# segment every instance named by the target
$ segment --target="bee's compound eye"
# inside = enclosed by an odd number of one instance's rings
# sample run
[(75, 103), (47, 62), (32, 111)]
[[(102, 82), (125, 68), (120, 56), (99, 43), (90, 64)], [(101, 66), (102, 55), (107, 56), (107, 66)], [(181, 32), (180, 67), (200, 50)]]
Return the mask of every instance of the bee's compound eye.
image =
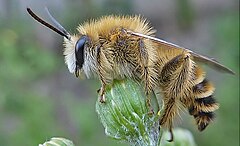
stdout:
[(76, 43), (75, 48), (75, 50), (76, 64), (78, 68), (82, 68), (82, 66), (84, 62), (84, 48), (87, 38), (86, 36), (82, 36)]

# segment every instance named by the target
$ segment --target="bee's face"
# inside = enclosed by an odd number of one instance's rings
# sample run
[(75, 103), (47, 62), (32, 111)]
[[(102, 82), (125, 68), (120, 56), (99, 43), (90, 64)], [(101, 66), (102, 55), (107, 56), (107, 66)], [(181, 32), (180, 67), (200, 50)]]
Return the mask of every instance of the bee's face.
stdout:
[(65, 62), (67, 65), (70, 72), (74, 74), (78, 77), (81, 69), (82, 69), (83, 65), (84, 65), (86, 49), (88, 47), (87, 43), (89, 39), (88, 38), (86, 35), (76, 36), (72, 35), (74, 36), (71, 36), (71, 40), (66, 39), (64, 40), (65, 48), (64, 50)]

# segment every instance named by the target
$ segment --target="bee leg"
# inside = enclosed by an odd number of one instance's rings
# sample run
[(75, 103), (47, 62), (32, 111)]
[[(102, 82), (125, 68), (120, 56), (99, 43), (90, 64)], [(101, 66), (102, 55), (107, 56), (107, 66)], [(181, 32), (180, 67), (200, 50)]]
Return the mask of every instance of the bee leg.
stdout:
[(107, 85), (103, 84), (101, 88), (100, 87), (99, 95), (100, 93), (99, 102), (104, 103), (106, 102), (105, 93), (105, 86)]
[(162, 125), (166, 127), (168, 127), (169, 131), (171, 131), (173, 117), (175, 116), (176, 112), (175, 105), (176, 107), (176, 100), (175, 98), (171, 98), (167, 100), (165, 98), (164, 105), (164, 111), (160, 120), (160, 125)]
[(144, 80), (145, 87), (146, 103), (146, 104), (148, 108), (149, 113), (147, 114), (152, 115), (154, 114), (153, 106), (152, 108), (151, 101), (151, 94), (149, 93), (152, 93), (152, 85), (150, 81), (151, 79), (149, 78), (151, 78), (149, 74), (149, 67), (147, 66), (148, 64), (149, 59), (147, 50), (145, 45), (142, 39), (140, 39), (142, 38), (138, 39), (138, 43), (140, 55), (140, 64), (142, 65), (139, 65), (143, 68), (142, 73), (143, 73), (142, 76)]
[(174, 140), (174, 137), (172, 129), (173, 128), (169, 129), (170, 135), (170, 139), (166, 141), (171, 142)]
[(101, 86), (102, 85), (99, 91), (99, 96), (100, 94), (99, 100), (101, 103), (105, 103), (106, 101), (105, 95), (105, 91), (107, 83), (107, 78), (109, 75), (105, 72), (103, 71), (107, 69), (103, 67), (104, 62), (106, 64), (107, 62), (105, 57), (104, 56), (103, 52), (101, 50), (101, 46), (98, 47), (97, 48), (97, 58), (98, 74), (99, 78), (101, 82)]
[(146, 102), (148, 109), (149, 112), (148, 113), (149, 115), (153, 115), (154, 113), (153, 106), (152, 108), (151, 101), (151, 97), (148, 93), (147, 97)]
[(97, 90), (97, 93), (100, 93), (101, 88)]
[(171, 131), (173, 122), (173, 120), (178, 113), (179, 112), (179, 108), (183, 105), (181, 101), (180, 102), (181, 98), (184, 98), (185, 100), (189, 100), (190, 103), (192, 99), (191, 93), (191, 89), (193, 84), (192, 81), (192, 74), (194, 66), (194, 64), (192, 60), (191, 61), (190, 53), (187, 52), (183, 52), (183, 53), (175, 57), (165, 64), (161, 72), (160, 81), (162, 87), (163, 95), (164, 107), (164, 111), (160, 120), (160, 125), (164, 127), (168, 128), (172, 136), (171, 137), (170, 141), (173, 140), (173, 135)]
[(146, 104), (148, 108), (148, 112), (149, 110), (148, 114), (151, 115), (155, 114), (154, 113), (154, 110), (151, 103), (151, 96), (152, 90), (151, 90), (152, 88), (150, 83), (150, 79), (149, 75), (148, 71), (149, 73), (148, 67), (144, 67), (144, 73), (145, 87), (146, 102)]

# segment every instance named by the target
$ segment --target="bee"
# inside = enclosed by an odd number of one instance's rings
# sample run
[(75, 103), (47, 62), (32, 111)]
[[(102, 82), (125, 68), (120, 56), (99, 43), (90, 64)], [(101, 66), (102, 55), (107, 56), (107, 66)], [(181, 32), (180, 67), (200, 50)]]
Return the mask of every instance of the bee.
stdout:
[(27, 8), (28, 13), (36, 20), (45, 26), (64, 37), (64, 50), (65, 62), (70, 72), (77, 77), (81, 74), (85, 74), (86, 78), (97, 77), (101, 83), (101, 87), (99, 91), (99, 101), (103, 103), (106, 102), (105, 91), (107, 85), (111, 85), (114, 79), (122, 79), (129, 78), (141, 82), (144, 86), (146, 97), (146, 102), (150, 112), (154, 112), (151, 106), (151, 98), (150, 94), (157, 90), (161, 90), (162, 99), (164, 104), (162, 113), (159, 121), (161, 126), (167, 129), (171, 132), (171, 138), (169, 141), (173, 140), (172, 128), (174, 119), (178, 114), (181, 107), (188, 109), (189, 113), (193, 116), (200, 131), (204, 130), (214, 118), (214, 111), (218, 109), (219, 105), (213, 96), (215, 88), (211, 82), (205, 78), (205, 73), (199, 64), (203, 63), (219, 71), (234, 74), (234, 72), (212, 58), (207, 57), (196, 53), (188, 49), (155, 37), (155, 30), (150, 25), (147, 20), (140, 16), (115, 16), (111, 15), (102, 17), (96, 20), (92, 20), (79, 25), (77, 29), (78, 33), (72, 35), (63, 28), (52, 16), (47, 10), (49, 16), (56, 27), (48, 23), (39, 17), (29, 8)]

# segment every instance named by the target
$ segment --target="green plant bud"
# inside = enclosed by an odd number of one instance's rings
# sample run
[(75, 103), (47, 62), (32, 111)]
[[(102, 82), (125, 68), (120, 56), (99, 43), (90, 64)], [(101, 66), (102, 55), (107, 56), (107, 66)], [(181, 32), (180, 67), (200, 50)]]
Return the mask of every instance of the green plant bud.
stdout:
[(51, 140), (46, 142), (43, 144), (39, 144), (39, 146), (74, 146), (74, 143), (73, 145), (72, 141), (69, 140), (64, 138), (54, 137), (52, 138), (51, 139)]
[(146, 105), (146, 97), (143, 91), (144, 91), (140, 84), (137, 83), (130, 80), (125, 80), (121, 81), (114, 81), (113, 86), (107, 88), (105, 96), (106, 96), (106, 102), (104, 103), (96, 102), (96, 110), (105, 129), (105, 134), (110, 137), (114, 139), (119, 140), (130, 142), (131, 145), (138, 146), (158, 146), (160, 142), (161, 134), (159, 123), (159, 115), (156, 114), (152, 115), (148, 115), (148, 109)]
[(184, 129), (178, 128), (174, 129), (173, 128), (174, 140), (173, 142), (169, 142), (167, 141), (169, 138), (169, 133), (167, 131), (163, 133), (163, 135), (161, 141), (161, 146), (196, 146), (196, 144), (192, 135), (190, 131)]

